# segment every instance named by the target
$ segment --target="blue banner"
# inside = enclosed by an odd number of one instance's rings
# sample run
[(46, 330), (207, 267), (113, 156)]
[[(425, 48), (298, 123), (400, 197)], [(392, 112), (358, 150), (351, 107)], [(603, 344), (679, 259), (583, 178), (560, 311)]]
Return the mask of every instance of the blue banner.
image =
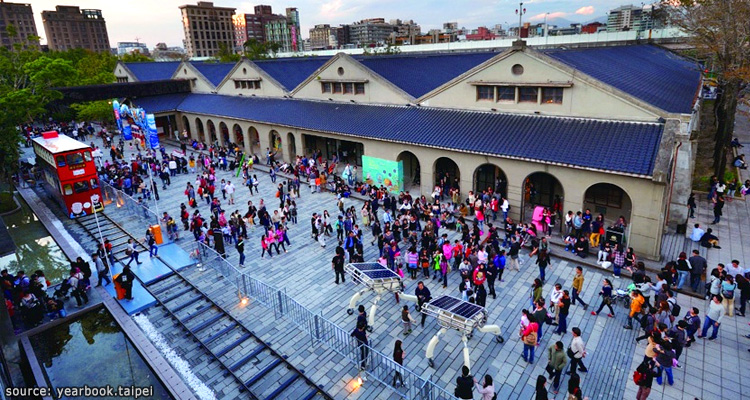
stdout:
[(126, 121), (123, 121), (122, 135), (124, 140), (131, 140), (133, 139), (132, 132), (130, 124)]
[(158, 133), (155, 121), (155, 117), (154, 114), (146, 114), (147, 126), (147, 131), (144, 131), (144, 134), (148, 135), (150, 143), (152, 149), (159, 149), (159, 142)]

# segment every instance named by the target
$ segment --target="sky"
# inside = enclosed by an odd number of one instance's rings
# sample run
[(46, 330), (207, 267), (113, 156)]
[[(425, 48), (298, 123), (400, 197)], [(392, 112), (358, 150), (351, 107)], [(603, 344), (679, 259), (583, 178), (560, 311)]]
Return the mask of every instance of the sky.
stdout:
[[(252, 13), (254, 5), (261, 4), (271, 5), (275, 14), (283, 14), (286, 7), (297, 7), (299, 11), (303, 38), (309, 37), (309, 29), (316, 24), (328, 24), (335, 26), (368, 18), (376, 18), (412, 20), (421, 25), (423, 32), (436, 28), (441, 29), (444, 22), (458, 22), (459, 27), (473, 29), (479, 26), (491, 27), (497, 24), (518, 24), (518, 17), (515, 12), (519, 2), (508, 0), (271, 0), (265, 0), (261, 3), (237, 0), (214, 0), (216, 6), (236, 8), (236, 13)], [(111, 47), (115, 47), (117, 42), (139, 40), (151, 48), (161, 41), (170, 46), (182, 46), (183, 34), (179, 6), (187, 3), (183, 0), (127, 0), (118, 2), (102, 0), (25, 0), (32, 4), (38, 32), (42, 39), (42, 43), (46, 43), (44, 30), (41, 19), (41, 11), (54, 9), (56, 5), (76, 5), (82, 8), (101, 9), (107, 24)], [(526, 13), (523, 17), (524, 22), (542, 23), (548, 12), (548, 23), (556, 21), (586, 22), (606, 15), (607, 11), (623, 4), (631, 4), (624, 0), (530, 0), (523, 2)], [(10, 0), (14, 2), (25, 2), (22, 0)], [(195, 4), (198, 0), (192, 0), (190, 4)]]

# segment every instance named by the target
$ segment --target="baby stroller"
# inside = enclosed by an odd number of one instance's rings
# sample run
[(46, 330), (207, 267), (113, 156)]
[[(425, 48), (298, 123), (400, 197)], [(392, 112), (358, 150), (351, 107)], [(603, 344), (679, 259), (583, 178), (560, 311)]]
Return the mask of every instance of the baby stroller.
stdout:
[(66, 300), (70, 299), (68, 294), (71, 288), (71, 286), (66, 278), (59, 286), (53, 293), (53, 297), (56, 299), (61, 299)]

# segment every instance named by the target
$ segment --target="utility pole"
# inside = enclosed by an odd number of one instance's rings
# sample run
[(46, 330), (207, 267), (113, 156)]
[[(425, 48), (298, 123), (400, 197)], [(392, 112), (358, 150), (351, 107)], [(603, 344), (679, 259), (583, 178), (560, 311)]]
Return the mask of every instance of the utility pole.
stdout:
[(523, 7), (523, 2), (519, 2), (519, 9), (516, 9), (516, 13), (519, 17), (518, 34), (518, 39), (521, 40), (521, 34), (522, 20), (522, 16), (526, 13), (526, 9), (524, 8)]

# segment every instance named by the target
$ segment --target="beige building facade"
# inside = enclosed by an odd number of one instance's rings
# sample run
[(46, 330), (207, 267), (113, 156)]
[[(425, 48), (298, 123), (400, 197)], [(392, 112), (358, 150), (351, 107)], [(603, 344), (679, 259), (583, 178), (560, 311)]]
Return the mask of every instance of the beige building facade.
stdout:
[[(340, 54), (328, 60), (293, 88), (280, 84), (283, 77), (246, 60), (240, 61), (216, 87), (209, 85), (185, 62), (175, 72), (172, 79), (193, 79), (193, 91), (221, 95), (335, 104), (353, 103), (371, 107), (420, 108), (442, 112), (469, 111), (471, 115), (518, 115), (524, 118), (548, 118), (561, 124), (599, 122), (623, 123), (626, 129), (659, 128), (661, 134), (652, 153), (648, 172), (633, 172), (586, 165), (588, 161), (545, 161), (542, 157), (509, 155), (439, 146), (428, 143), (393, 141), (380, 136), (374, 125), (367, 136), (272, 123), (239, 113), (205, 112), (194, 106), (188, 111), (176, 105), (156, 116), (170, 115), (193, 139), (201, 142), (236, 143), (246, 151), (264, 159), (267, 149), (275, 149), (282, 160), (292, 163), (296, 157), (320, 150), (325, 154), (333, 149), (344, 149), (353, 164), (360, 164), (362, 155), (404, 162), (406, 190), (429, 198), (437, 181), (446, 174), (458, 180), (463, 200), (470, 191), (480, 192), (488, 187), (506, 194), (511, 206), (509, 215), (515, 220), (529, 221), (536, 205), (550, 206), (559, 200), (564, 212), (591, 209), (593, 214), (603, 213), (609, 225), (622, 215), (628, 222), (624, 240), (642, 257), (659, 259), (662, 234), (672, 225), (686, 219), (685, 198), (690, 186), (693, 156), (690, 134), (698, 124), (696, 109), (699, 105), (697, 92), (678, 107), (643, 96), (636, 90), (629, 91), (595, 78), (536, 50), (519, 46), (499, 53), (419, 96), (408, 84), (387, 79), (355, 58)], [(622, 155), (610, 152), (627, 164), (628, 157), (639, 158), (639, 154)], [(529, 131), (520, 136), (532, 141), (537, 132)], [(445, 135), (451, 132), (435, 131), (433, 135)], [(700, 79), (688, 84), (700, 87)], [(498, 148), (498, 143), (488, 143), (487, 147)], [(586, 132), (589, 137), (597, 137), (596, 132)], [(607, 147), (607, 138), (597, 138)]]

